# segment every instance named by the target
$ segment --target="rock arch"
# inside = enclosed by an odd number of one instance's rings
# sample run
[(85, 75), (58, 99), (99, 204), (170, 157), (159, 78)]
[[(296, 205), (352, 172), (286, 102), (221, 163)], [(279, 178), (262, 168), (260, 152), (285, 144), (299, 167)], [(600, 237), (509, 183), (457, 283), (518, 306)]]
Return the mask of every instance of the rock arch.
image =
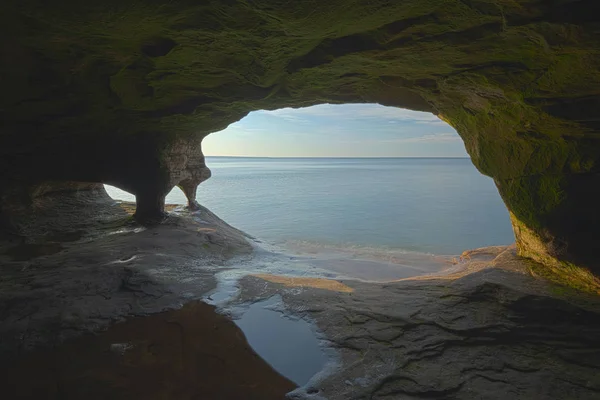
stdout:
[(313, 2), (266, 0), (196, 2), (187, 0), (106, 1), (98, 4), (63, 0), (55, 2), (9, 0), (0, 17), (2, 37), (0, 73), (2, 85), (0, 155), (2, 213), (5, 221), (12, 205), (36, 194), (36, 188), (49, 182), (105, 182), (133, 192), (137, 197), (139, 219), (152, 219), (162, 214), (165, 194), (178, 184), (192, 201), (198, 183), (209, 176), (201, 151), (201, 138), (238, 120), (252, 110), (307, 106), (322, 103), (371, 102), (435, 113), (457, 129), (479, 171), (493, 177), (511, 214), (521, 254), (552, 265), (579, 264), (600, 272), (595, 250), (600, 244), (599, 179), (600, 133), (600, 36), (596, 0), (565, 0), (560, 2), (497, 0), (389, 0)]

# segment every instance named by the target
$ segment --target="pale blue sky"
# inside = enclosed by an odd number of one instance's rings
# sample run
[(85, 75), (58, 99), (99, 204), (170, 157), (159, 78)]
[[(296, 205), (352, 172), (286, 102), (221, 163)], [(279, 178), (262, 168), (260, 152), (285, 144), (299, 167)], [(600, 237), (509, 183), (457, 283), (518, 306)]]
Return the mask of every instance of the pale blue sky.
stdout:
[(297, 109), (286, 108), (273, 111), (256, 111), (220, 132), (213, 133), (204, 139), (203, 146), (204, 154), (210, 156), (306, 157), (467, 157), (464, 144), (454, 129), (431, 114), (373, 104), (354, 104), (340, 105), (324, 104), (312, 107)]

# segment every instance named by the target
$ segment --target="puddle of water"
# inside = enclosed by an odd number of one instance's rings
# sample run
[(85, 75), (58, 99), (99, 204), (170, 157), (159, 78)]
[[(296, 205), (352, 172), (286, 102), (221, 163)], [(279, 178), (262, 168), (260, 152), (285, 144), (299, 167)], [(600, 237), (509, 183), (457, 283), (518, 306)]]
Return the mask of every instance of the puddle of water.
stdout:
[(250, 345), (256, 353), (279, 373), (299, 386), (304, 386), (317, 374), (322, 375), (329, 367), (331, 359), (329, 353), (325, 354), (311, 325), (305, 320), (291, 317), (282, 312), (282, 302), (279, 296), (255, 303), (242, 309), (235, 307), (231, 310), (227, 305), (240, 294), (239, 280), (248, 274), (259, 275), (264, 274), (278, 276), (298, 277), (306, 279), (338, 279), (345, 278), (372, 281), (387, 281), (422, 275), (443, 270), (449, 267), (448, 257), (443, 257), (426, 254), (397, 251), (393, 251), (382, 254), (375, 251), (357, 250), (321, 249), (284, 249), (264, 243), (253, 241), (254, 253), (252, 258), (236, 260), (227, 264), (228, 270), (216, 274), (218, 284), (217, 288), (204, 298), (204, 302), (226, 309), (235, 316), (234, 323), (241, 329)]
[(199, 302), (192, 302), (177, 310), (155, 314), (145, 317), (135, 317), (111, 327), (106, 331), (95, 335), (85, 335), (52, 348), (41, 349), (24, 354), (17, 359), (0, 361), (0, 381), (3, 399), (81, 399), (92, 400), (207, 399), (232, 400), (247, 399), (280, 400), (297, 386), (283, 377), (252, 351), (239, 328), (226, 317), (216, 313), (215, 307)]
[(301, 319), (293, 319), (276, 310), (282, 305), (279, 296), (275, 296), (269, 299), (252, 304), (242, 315), (235, 323), (244, 333), (248, 342), (257, 353), (280, 374), (300, 386), (307, 384), (310, 379), (324, 368), (327, 362), (327, 358), (321, 349), (317, 338), (309, 323)]

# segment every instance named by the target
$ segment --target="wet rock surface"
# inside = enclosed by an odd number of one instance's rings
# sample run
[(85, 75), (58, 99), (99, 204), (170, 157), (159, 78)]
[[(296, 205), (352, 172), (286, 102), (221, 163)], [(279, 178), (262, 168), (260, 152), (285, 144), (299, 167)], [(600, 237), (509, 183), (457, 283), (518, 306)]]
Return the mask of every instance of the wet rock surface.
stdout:
[[(155, 226), (141, 226), (131, 216), (134, 209), (133, 204), (121, 203), (83, 191), (57, 194), (38, 199), (36, 207), (27, 210), (18, 222), (20, 235), (16, 233), (0, 243), (0, 258), (2, 277), (0, 281), (0, 353), (5, 357), (15, 357), (38, 346), (52, 346), (87, 332), (99, 331), (128, 316), (149, 314), (173, 308), (200, 297), (216, 287), (215, 273), (231, 258), (249, 254), (251, 249), (243, 233), (229, 226), (205, 208), (191, 215), (182, 209), (179, 215), (172, 212), (163, 223)], [(97, 200), (90, 203), (90, 194)]]
[(339, 366), (331, 375), (311, 383), (309, 387), (299, 389), (289, 397), (296, 399), (428, 399), (596, 399), (600, 394), (600, 302), (597, 297), (589, 297), (574, 293), (565, 294), (555, 287), (528, 275), (522, 262), (510, 248), (499, 254), (493, 248), (493, 261), (471, 261), (461, 273), (442, 277), (419, 278), (381, 284), (347, 281), (341, 282), (352, 290), (349, 294), (335, 289), (327, 290), (308, 283), (303, 287), (272, 283), (257, 277), (246, 277), (242, 282), (242, 300), (281, 294), (290, 312), (314, 320), (325, 337), (325, 342), (339, 352)]
[[(219, 295), (221, 275), (251, 265), (257, 254), (243, 233), (231, 227), (203, 208), (195, 214), (176, 209), (158, 226), (141, 226), (132, 219), (133, 205), (98, 199), (92, 206), (84, 191), (60, 194), (60, 205), (68, 208), (70, 217), (58, 219), (54, 195), (38, 199), (37, 207), (21, 217), (17, 226), (28, 235), (3, 240), (1, 250), (3, 279), (0, 283), (0, 354), (2, 358), (0, 379), (10, 398), (140, 398), (148, 399), (221, 398), (258, 399), (279, 398), (302, 399), (596, 399), (600, 394), (600, 299), (533, 277), (528, 262), (516, 256), (514, 248), (496, 247), (465, 253), (464, 258), (441, 273), (424, 275), (391, 282), (368, 282), (346, 279), (325, 279), (314, 270), (300, 272), (300, 277), (283, 268), (289, 275), (268, 275), (269, 269), (257, 269), (257, 274), (234, 279), (235, 290)], [(212, 307), (194, 302), (202, 298), (218, 302), (220, 313), (239, 319), (235, 310), (273, 297), (282, 300), (276, 311), (292, 318), (306, 318), (328, 359), (324, 369), (298, 389), (260, 358), (260, 345), (251, 352), (242, 334), (229, 319), (215, 314)], [(23, 246), (41, 246), (39, 253), (16, 251)], [(284, 257), (259, 260), (276, 266)], [(295, 342), (283, 337), (272, 338), (293, 347)], [(29, 226), (27, 218), (35, 218), (40, 223)], [(57, 236), (54, 227), (66, 233)]]

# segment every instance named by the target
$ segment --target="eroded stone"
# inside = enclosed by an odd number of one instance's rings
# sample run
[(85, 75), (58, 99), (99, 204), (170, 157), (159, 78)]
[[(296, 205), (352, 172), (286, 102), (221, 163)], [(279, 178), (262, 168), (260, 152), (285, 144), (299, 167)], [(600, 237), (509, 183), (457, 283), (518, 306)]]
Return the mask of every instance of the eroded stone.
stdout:
[[(52, 181), (104, 182), (134, 193), (138, 198), (140, 220), (161, 219), (164, 194), (179, 184), (195, 209), (193, 193), (204, 172), (200, 139), (229, 125), (254, 110), (307, 106), (326, 102), (337, 103), (368, 102), (434, 112), (458, 130), (477, 169), (494, 178), (516, 224), (531, 231), (536, 242), (517, 237), (522, 255), (567, 268), (572, 264), (588, 267), (597, 272), (600, 267), (594, 253), (600, 237), (596, 208), (599, 198), (597, 179), (600, 151), (597, 110), (600, 87), (600, 38), (597, 27), (597, 3), (591, 0), (544, 2), (424, 0), (319, 3), (258, 1), (253, 3), (224, 1), (199, 4), (182, 1), (164, 3), (137, 1), (51, 4), (10, 0), (4, 7), (0, 23), (3, 40), (0, 69), (3, 91), (0, 107), (3, 124), (0, 139), (0, 197), (5, 201), (11, 194)], [(9, 204), (0, 205), (2, 226), (10, 228)]]

